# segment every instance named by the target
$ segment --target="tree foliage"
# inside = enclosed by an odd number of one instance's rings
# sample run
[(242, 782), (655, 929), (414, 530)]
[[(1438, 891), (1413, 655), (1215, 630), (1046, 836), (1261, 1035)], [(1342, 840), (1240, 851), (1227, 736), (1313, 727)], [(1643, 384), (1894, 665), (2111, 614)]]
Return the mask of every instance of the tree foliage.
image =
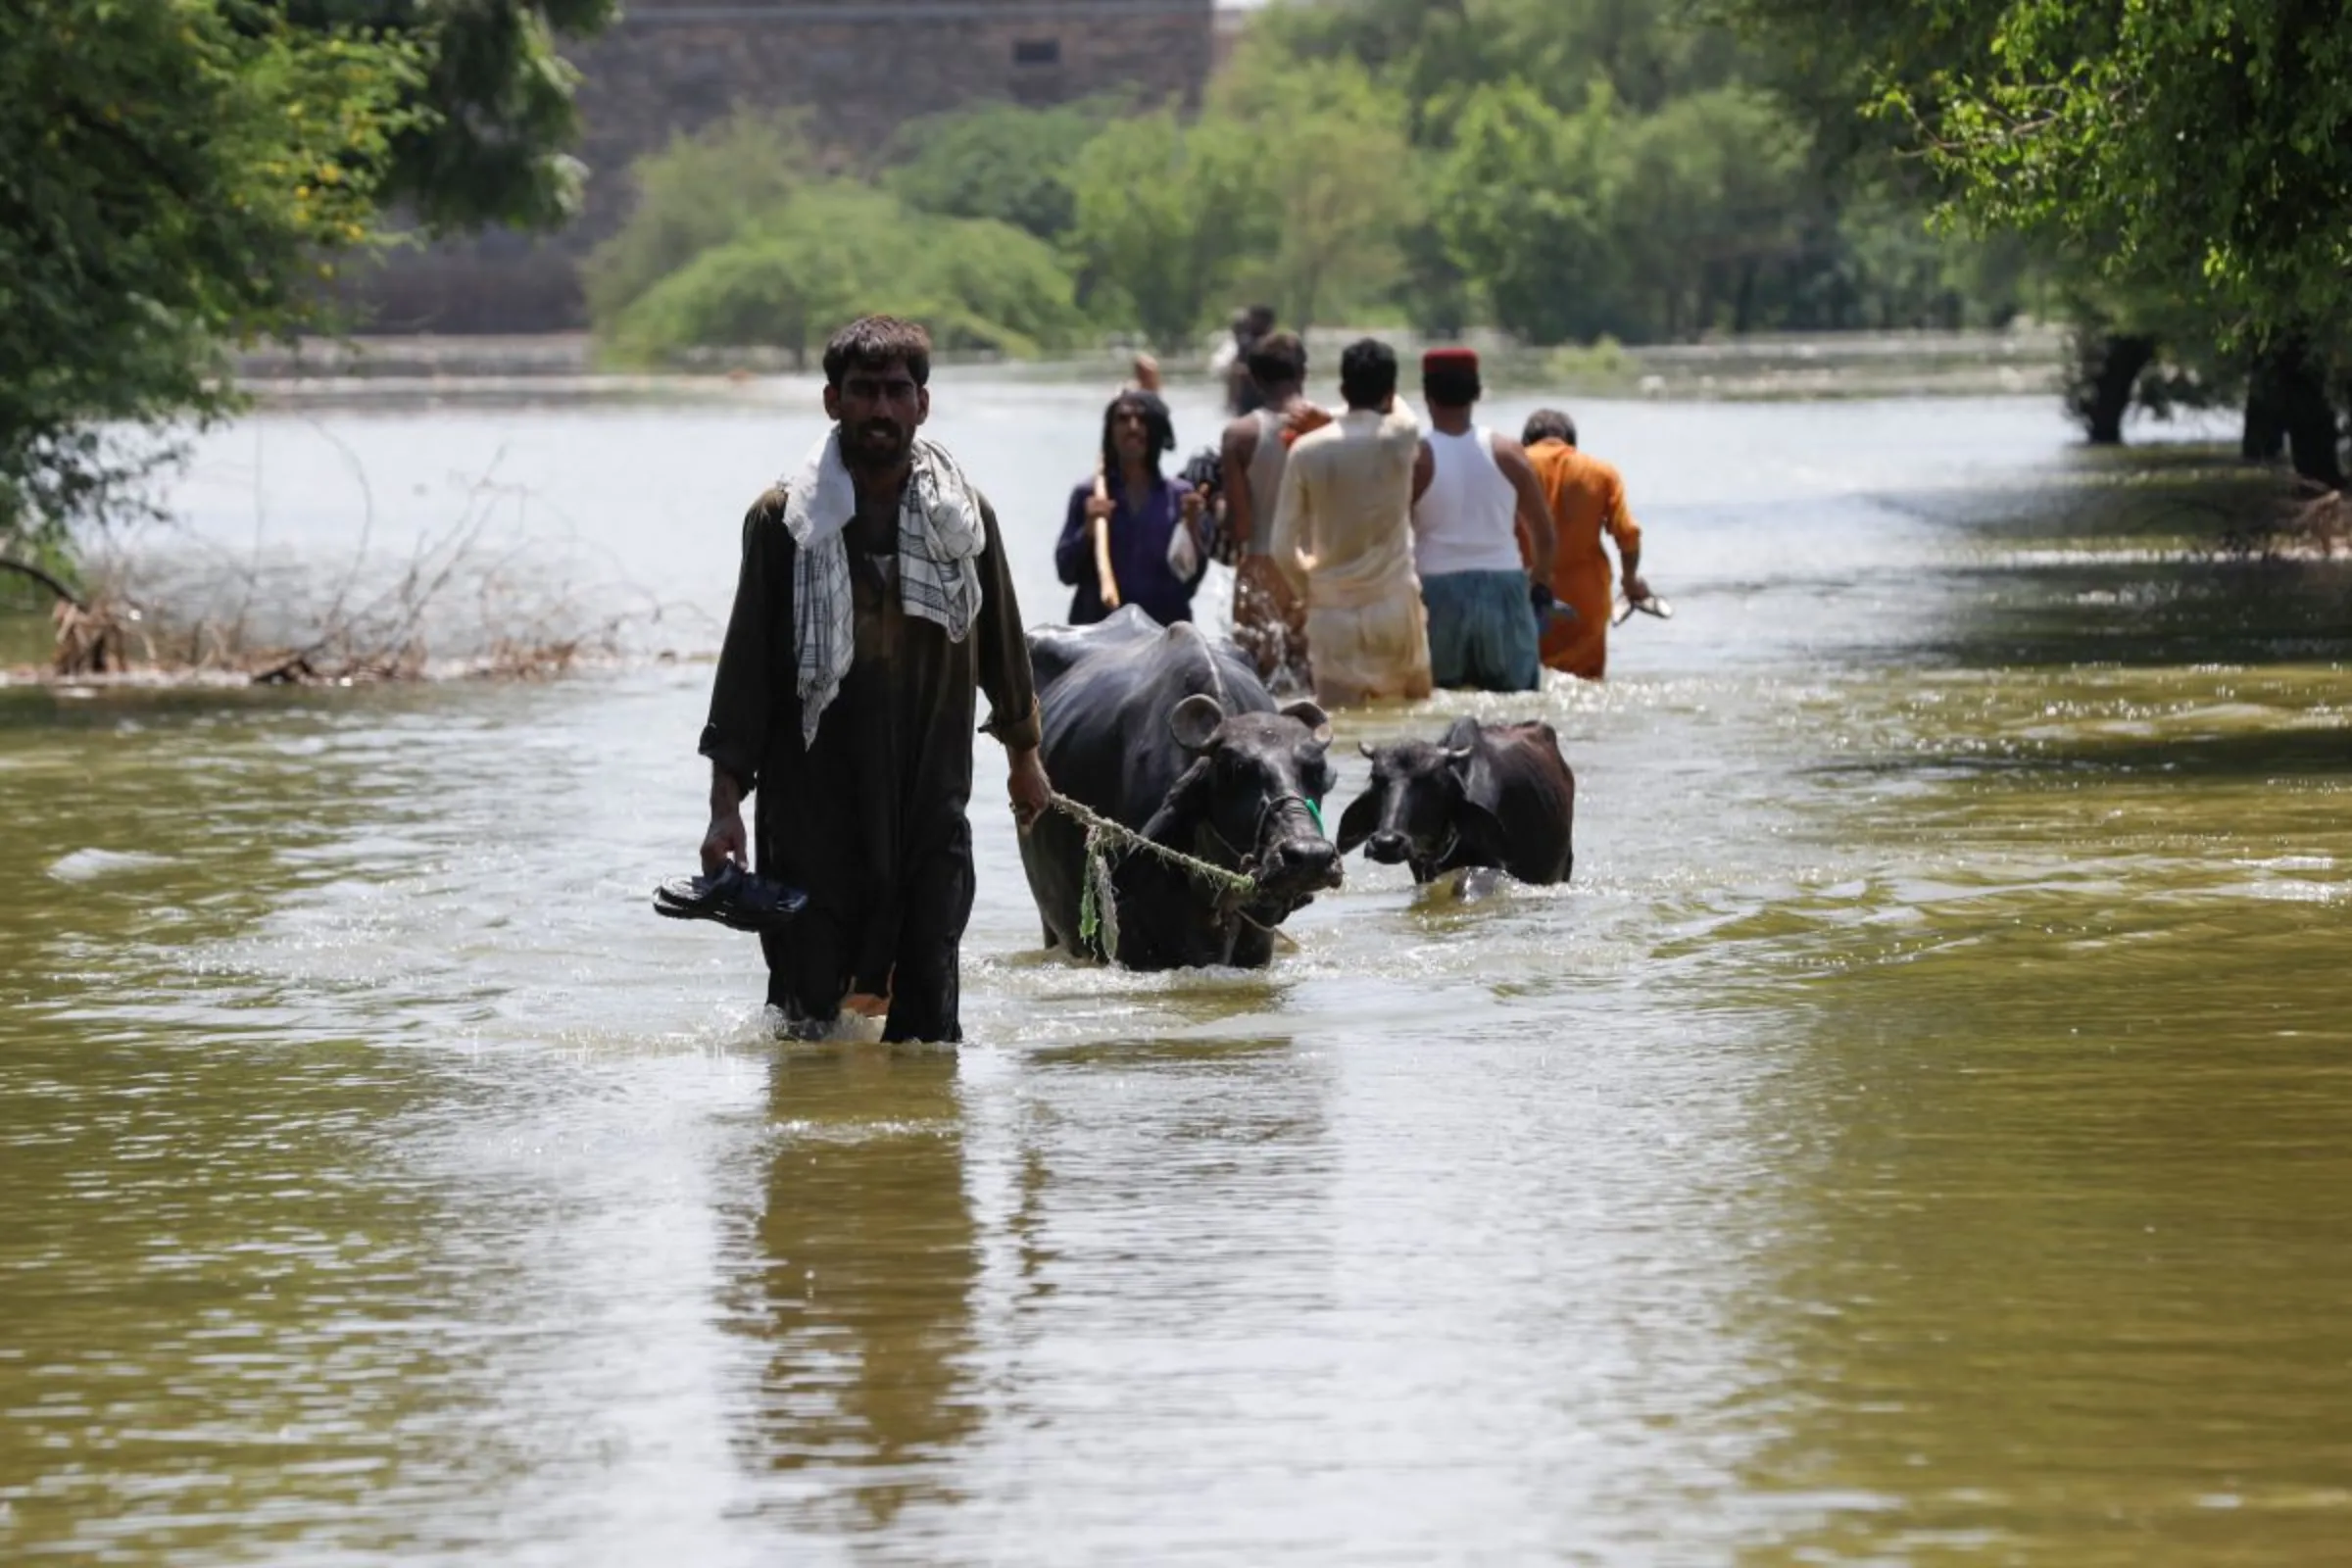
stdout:
[(319, 285), (338, 253), (370, 246), (389, 203), (439, 229), (495, 221), (550, 226), (572, 211), (580, 171), (562, 149), (572, 132), (571, 74), (553, 51), (556, 34), (598, 26), (615, 13), (611, 0), (12, 0), (0, 9), (0, 547), (55, 545), (74, 524), (129, 503), (139, 477), (171, 449), (163, 432), (181, 421), (205, 422), (236, 407), (225, 357), (236, 341), (331, 325)]
[(1436, 178), (1434, 212), (1450, 256), (1485, 297), (1494, 322), (1538, 344), (1555, 344), (1594, 331), (1617, 282), (1614, 262), (1605, 245), (1607, 208), (1614, 197), (1613, 172), (1604, 156), (1613, 104), (1604, 93), (1576, 115), (1562, 114), (1527, 85), (1513, 82), (1477, 89), (1468, 97)]
[(2100, 275), (2115, 283), (2154, 277), (2199, 281), (2230, 319), (2258, 337), (2352, 317), (2352, 13), (2320, 0), (2023, 0), (1987, 10), (1992, 31), (1983, 52), (1931, 71), (1924, 90), (1890, 83), (1886, 103), (1908, 122), (1932, 160), (1954, 180), (1959, 205), (1983, 220), (2005, 227), (2055, 231), (2097, 261)]
[(887, 193), (850, 185), (819, 185), (805, 189), (663, 277), (598, 323), (610, 343), (624, 360), (655, 364), (693, 349), (765, 347), (787, 351), (803, 362), (842, 320), (865, 312), (884, 311), (925, 321), (941, 348), (1027, 356), (1072, 346), (1081, 323), (1067, 275), (1049, 246), (1017, 228), (989, 220), (954, 220), (913, 213)]
[(1402, 97), (1379, 87), (1359, 63), (1343, 60), (1301, 63), (1270, 79), (1236, 73), (1211, 110), (1218, 121), (1238, 127), (1253, 144), (1261, 180), (1258, 199), (1270, 213), (1266, 250), (1242, 271), (1250, 296), (1275, 304), (1283, 319), (1301, 330), (1338, 309), (1358, 308), (1388, 296), (1404, 270), (1402, 236), (1421, 217), (1422, 175), (1404, 127), (1408, 117)]
[(788, 203), (805, 182), (814, 161), (794, 118), (741, 109), (696, 136), (676, 135), (663, 150), (639, 160), (628, 172), (638, 196), (626, 224), (593, 250), (582, 266), (582, 277), (592, 319), (609, 323), (649, 289), (707, 251), (730, 241)]
[(1111, 124), (1083, 150), (1073, 177), (1078, 203), (1069, 247), (1097, 295), (1164, 350), (1184, 347), (1228, 294), (1250, 258), (1262, 253), (1269, 222), (1258, 144), (1246, 128), (1228, 120), (1207, 119), (1187, 127), (1170, 110)]
[(442, 233), (493, 224), (545, 230), (567, 220), (578, 209), (585, 169), (568, 151), (579, 129), (573, 96), (578, 73), (557, 52), (560, 37), (585, 37), (607, 26), (619, 13), (618, 0), (278, 0), (276, 8), (293, 24), (320, 32), (360, 30), (402, 46), (417, 66), (376, 197), (413, 215), (431, 232)]
[(883, 176), (886, 187), (912, 208), (944, 217), (996, 220), (1051, 242), (1062, 238), (1075, 221), (1076, 199), (1070, 173), (1082, 150), (1124, 106), (1117, 98), (1097, 98), (1050, 108), (1030, 109), (1001, 102), (916, 121), (899, 135), (896, 150), (901, 160)]
[(327, 257), (365, 241), (420, 76), (420, 61), (396, 42), (295, 26), (262, 7), (202, 0), (21, 0), (0, 10), (0, 543), (49, 537), (120, 500), (145, 465), (109, 427), (216, 416), (232, 404), (224, 383), (223, 345), (238, 334), (291, 331), (316, 319), (314, 284)]
[(2342, 480), (2329, 381), (2343, 381), (2352, 344), (2352, 13), (2338, 0), (1929, 0), (1888, 7), (1860, 0), (1726, 0), (1776, 51), (1790, 101), (1825, 124), (1865, 121), (1880, 146), (1930, 174), (1944, 222), (1999, 232), (2049, 257), (2083, 331), (2075, 398), (2095, 439), (2114, 439), (2137, 366), (2154, 367), (2141, 400), (2155, 406), (2209, 397), (2242, 379), (2249, 388), (2247, 451), (2258, 451), (2257, 422), (2284, 426), (2303, 473), (2332, 484)]

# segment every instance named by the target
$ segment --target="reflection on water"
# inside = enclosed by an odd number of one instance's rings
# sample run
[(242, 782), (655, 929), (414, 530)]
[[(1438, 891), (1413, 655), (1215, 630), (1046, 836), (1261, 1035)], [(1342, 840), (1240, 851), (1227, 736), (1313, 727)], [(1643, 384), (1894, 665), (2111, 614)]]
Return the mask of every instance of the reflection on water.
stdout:
[[(750, 943), (644, 908), (700, 839), (702, 665), (667, 665), (528, 689), (0, 696), (0, 1558), (163, 1562), (1975, 1561), (2107, 1565), (2328, 1562), (2352, 1530), (2352, 1251), (2332, 1195), (2352, 1188), (2352, 974), (2337, 956), (2352, 889), (2352, 566), (2205, 558), (2180, 465), (2075, 458), (2039, 404), (1925, 403), (1768, 409), (1590, 406), (1579, 420), (1627, 470), (1676, 619), (1623, 630), (1608, 684), (1343, 715), (1341, 802), (1363, 783), (1355, 741), (1437, 732), (1453, 713), (1550, 719), (1580, 775), (1577, 879), (1458, 901), (1359, 862), (1265, 973), (1130, 976), (1044, 956), (985, 749), (961, 1053), (775, 1047)], [(334, 538), (354, 454), (374, 478), (387, 538), (441, 479), (495, 455), (591, 548), (677, 601), (723, 604), (741, 505), (807, 438), (772, 411), (344, 416), (325, 445), (301, 421), (260, 421), (205, 449), (187, 494), (200, 521), (249, 527), (257, 448), (290, 539)], [(1045, 555), (1099, 399), (946, 379), (942, 422), (1000, 505), (1031, 610), (1060, 603)], [(1206, 397), (1179, 390), (1184, 430), (1212, 427)]]
[(953, 1459), (983, 1420), (974, 1374), (973, 1296), (980, 1274), (977, 1232), (965, 1192), (963, 1133), (954, 1052), (879, 1047), (779, 1053), (770, 1069), (771, 1154), (742, 1280), (731, 1293), (738, 1330), (756, 1341), (764, 1363), (737, 1448), (754, 1469), (812, 1473), (796, 1500), (823, 1505), (841, 1496), (856, 1499), (857, 1516), (824, 1521), (847, 1530), (890, 1526), (910, 1502), (943, 1503), (955, 1498)]

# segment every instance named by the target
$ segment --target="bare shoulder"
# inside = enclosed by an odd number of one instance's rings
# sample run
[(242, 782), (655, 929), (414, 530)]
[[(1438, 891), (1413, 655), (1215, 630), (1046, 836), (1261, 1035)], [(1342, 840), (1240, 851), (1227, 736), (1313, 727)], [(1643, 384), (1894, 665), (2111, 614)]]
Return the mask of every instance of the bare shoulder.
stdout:
[(1221, 447), (1227, 454), (1254, 452), (1261, 430), (1260, 421), (1253, 416), (1242, 416), (1228, 421), (1221, 434)]
[(788, 500), (788, 487), (781, 481), (767, 488), (754, 503), (747, 514), (747, 522), (781, 522)]

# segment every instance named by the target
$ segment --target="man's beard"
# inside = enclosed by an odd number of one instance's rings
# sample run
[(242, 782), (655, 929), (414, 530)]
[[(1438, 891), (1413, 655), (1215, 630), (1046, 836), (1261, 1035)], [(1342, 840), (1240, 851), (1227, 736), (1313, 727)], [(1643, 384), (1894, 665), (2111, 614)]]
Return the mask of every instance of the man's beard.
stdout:
[(888, 468), (903, 461), (911, 450), (912, 430), (888, 420), (876, 420), (854, 426), (845, 424), (842, 431), (842, 450), (845, 463), (853, 466), (871, 468)]

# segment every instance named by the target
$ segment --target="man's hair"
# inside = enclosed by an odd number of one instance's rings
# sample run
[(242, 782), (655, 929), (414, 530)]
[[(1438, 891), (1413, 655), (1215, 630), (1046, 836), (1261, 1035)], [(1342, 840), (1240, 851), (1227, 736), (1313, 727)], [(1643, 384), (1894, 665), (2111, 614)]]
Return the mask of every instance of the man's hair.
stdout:
[(1426, 401), (1435, 406), (1465, 408), (1475, 404), (1483, 396), (1483, 385), (1478, 368), (1464, 365), (1443, 365), (1424, 368), (1422, 385)]
[(1340, 380), (1343, 397), (1349, 409), (1377, 409), (1395, 393), (1399, 369), (1396, 354), (1388, 345), (1366, 337), (1347, 347), (1341, 356)]
[(1262, 336), (1272, 330), (1277, 319), (1276, 312), (1271, 305), (1257, 304), (1249, 307), (1244, 314), (1246, 324), (1253, 335)]
[(1301, 382), (1306, 374), (1307, 359), (1304, 345), (1296, 333), (1285, 330), (1270, 333), (1253, 344), (1247, 355), (1248, 369), (1261, 389), (1280, 384)]
[(1544, 440), (1560, 440), (1573, 448), (1577, 443), (1577, 428), (1571, 416), (1564, 412), (1552, 409), (1542, 409), (1530, 416), (1523, 430), (1522, 445), (1531, 447)]
[(847, 371), (854, 367), (874, 371), (901, 363), (918, 387), (927, 386), (932, 346), (928, 333), (920, 324), (878, 314), (861, 318), (839, 329), (828, 342), (822, 359), (828, 385), (839, 388)]

